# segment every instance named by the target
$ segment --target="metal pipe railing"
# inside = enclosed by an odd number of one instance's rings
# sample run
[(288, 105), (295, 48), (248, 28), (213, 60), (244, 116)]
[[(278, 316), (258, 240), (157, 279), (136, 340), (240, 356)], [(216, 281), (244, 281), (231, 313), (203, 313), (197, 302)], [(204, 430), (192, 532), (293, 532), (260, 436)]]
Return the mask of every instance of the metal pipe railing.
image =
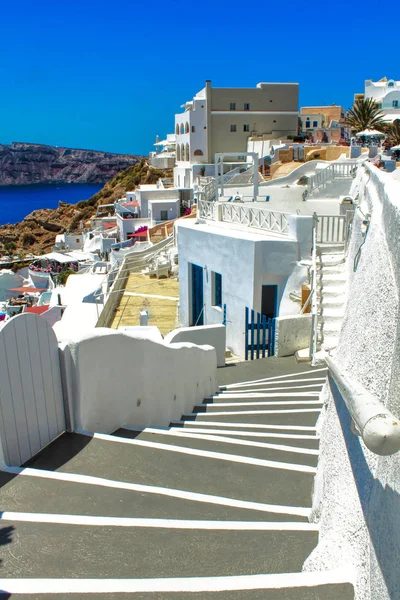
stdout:
[(317, 295), (316, 291), (317, 285), (317, 233), (317, 227), (318, 219), (315, 212), (313, 218), (312, 247), (311, 285), (311, 290), (310, 295), (312, 299), (311, 307), (312, 319), (310, 345), (310, 352), (309, 357), (312, 363), (314, 362), (315, 355), (317, 351), (318, 322), (317, 305)]
[(339, 390), (353, 420), (357, 434), (361, 436), (368, 449), (377, 455), (390, 455), (400, 451), (400, 422), (387, 408), (359, 383), (353, 380), (343, 371), (332, 357), (326, 356), (326, 362), (329, 369), (329, 373)]

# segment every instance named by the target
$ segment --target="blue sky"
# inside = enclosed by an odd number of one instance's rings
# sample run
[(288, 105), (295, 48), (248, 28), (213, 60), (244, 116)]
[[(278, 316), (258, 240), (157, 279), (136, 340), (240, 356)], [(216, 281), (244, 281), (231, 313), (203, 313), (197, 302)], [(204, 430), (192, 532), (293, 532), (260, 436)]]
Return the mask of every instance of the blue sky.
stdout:
[[(363, 91), (364, 79), (379, 79), (384, 76), (400, 80), (399, 62), (392, 50), (396, 42), (393, 36), (367, 34), (374, 26), (373, 15), (377, 13), (377, 5), (370, 0), (315, 2), (276, 1), (247, 4), (236, 0), (225, 1), (205, 0), (198, 2), (176, 0), (141, 2), (129, 0), (0, 0), (0, 142), (25, 141), (65, 146), (144, 154), (150, 152), (156, 134), (162, 136), (173, 131), (174, 114), (180, 111), (180, 105), (203, 87), (205, 79), (211, 79), (214, 86), (249, 87), (263, 81), (295, 81), (300, 83), (300, 105), (338, 103), (350, 108), (354, 92)], [(393, 24), (400, 16), (399, 4), (393, 3), (388, 7)], [(378, 50), (385, 39), (389, 44), (385, 51)], [(383, 21), (377, 16), (377, 28)]]

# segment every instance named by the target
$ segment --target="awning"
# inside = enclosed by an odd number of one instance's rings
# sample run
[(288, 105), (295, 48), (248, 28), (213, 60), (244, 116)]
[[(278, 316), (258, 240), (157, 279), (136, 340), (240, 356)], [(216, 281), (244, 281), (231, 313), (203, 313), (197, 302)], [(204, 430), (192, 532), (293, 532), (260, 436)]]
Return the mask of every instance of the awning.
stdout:
[(365, 137), (372, 136), (385, 136), (385, 134), (380, 131), (367, 129), (365, 130), (360, 132), (356, 134), (356, 137), (360, 137), (365, 136)]
[(70, 256), (64, 254), (54, 252), (47, 254), (46, 254), (38, 258), (41, 259), (52, 260), (60, 263), (64, 263), (77, 262), (77, 259), (75, 259)]
[(127, 235), (127, 237), (147, 237), (147, 231), (149, 230), (144, 231), (131, 233), (129, 233)]
[(8, 291), (10, 291), (22, 293), (29, 293), (27, 294), (36, 293), (42, 293), (44, 290), (41, 288), (27, 287), (18, 287), (14, 288), (9, 288)]
[(38, 314), (38, 315), (42, 314), (48, 310), (49, 310), (49, 306), (48, 305), (45, 305), (41, 306), (35, 306), (26, 308), (25, 313), (29, 313)]
[(136, 201), (133, 201), (129, 202), (121, 203), (121, 206), (127, 207), (131, 207), (136, 206), (134, 207), (139, 207), (139, 203)]

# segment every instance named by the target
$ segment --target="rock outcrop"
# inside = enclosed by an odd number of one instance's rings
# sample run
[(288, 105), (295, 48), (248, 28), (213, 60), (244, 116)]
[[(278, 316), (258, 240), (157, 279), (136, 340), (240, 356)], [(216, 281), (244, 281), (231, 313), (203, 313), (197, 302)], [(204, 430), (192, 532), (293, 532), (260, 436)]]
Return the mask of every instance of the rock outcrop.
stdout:
[(98, 151), (55, 147), (37, 144), (14, 142), (10, 145), (0, 145), (0, 185), (19, 185), (49, 183), (57, 184), (64, 183), (105, 183), (119, 172), (137, 163), (140, 157), (126, 154), (115, 154)]

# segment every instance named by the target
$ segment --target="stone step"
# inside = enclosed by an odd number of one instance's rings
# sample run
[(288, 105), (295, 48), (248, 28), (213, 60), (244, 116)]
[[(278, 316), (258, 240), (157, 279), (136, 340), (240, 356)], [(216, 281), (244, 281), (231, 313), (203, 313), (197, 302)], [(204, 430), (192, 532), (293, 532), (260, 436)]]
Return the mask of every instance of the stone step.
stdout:
[[(86, 599), (91, 600), (114, 600), (131, 598), (137, 600), (320, 600), (354, 600), (353, 574), (342, 571), (325, 571), (323, 572), (304, 572), (277, 574), (256, 574), (241, 576), (189, 578), (123, 579), (102, 579), (82, 580), (75, 578), (71, 580), (55, 579), (51, 582), (34, 579), (6, 580), (2, 581), (6, 597), (12, 596), (13, 600), (76, 600)], [(67, 586), (70, 593), (63, 593)]]
[(320, 284), (324, 286), (328, 283), (335, 282), (333, 283), (345, 284), (347, 277), (346, 273), (325, 273), (325, 271), (323, 271), (318, 280)]
[[(194, 494), (189, 491), (142, 485), (126, 489), (119, 483), (111, 479), (93, 478), (90, 483), (85, 483), (83, 475), (69, 474), (70, 481), (40, 476), (41, 472), (33, 470), (34, 476), (22, 474), (17, 476), (13, 474), (0, 472), (2, 510), (18, 512), (48, 513), (77, 515), (131, 518), (155, 518), (215, 520), (308, 521), (307, 510), (297, 508), (241, 501), (236, 499), (209, 495), (205, 489), (204, 493)], [(60, 476), (68, 477), (65, 473)]]
[(204, 493), (255, 502), (299, 506), (308, 506), (310, 502), (314, 468), (310, 467), (294, 466), (264, 461), (260, 464), (258, 459), (194, 450), (166, 444), (158, 444), (140, 440), (119, 438), (111, 436), (91, 437), (74, 434), (64, 434), (31, 461), (31, 467), (49, 470), (56, 470), (61, 473), (73, 473), (109, 479), (122, 482), (162, 487), (197, 493)]
[(320, 408), (303, 408), (305, 409), (289, 410), (282, 409), (276, 410), (268, 410), (218, 411), (211, 413), (189, 413), (183, 415), (183, 419), (187, 421), (223, 421), (235, 423), (249, 423), (275, 425), (296, 426), (307, 426), (311, 427), (315, 426), (317, 420), (320, 412)]
[(318, 384), (318, 386), (293, 393), (289, 390), (288, 392), (283, 391), (271, 391), (267, 388), (254, 388), (244, 391), (229, 390), (205, 398), (202, 404), (227, 404), (249, 402), (263, 402), (272, 405), (278, 403), (283, 408), (287, 408), (298, 403), (308, 403), (313, 401), (317, 401), (323, 384)]
[(344, 254), (325, 254), (318, 256), (317, 257), (317, 266), (325, 267), (326, 266), (332, 266), (345, 265), (345, 258)]
[(338, 296), (342, 297), (342, 300), (345, 296), (343, 286), (338, 285), (334, 283), (330, 284), (324, 285), (323, 289), (317, 289), (317, 298), (323, 297), (324, 300), (327, 297)]
[(322, 320), (318, 322), (318, 327), (326, 334), (331, 332), (339, 334), (341, 329), (342, 324), (342, 320), (334, 320), (328, 321)]
[[(146, 429), (135, 439), (139, 439), (164, 443), (185, 447), (197, 448), (197, 449), (238, 455), (296, 464), (302, 464), (316, 467), (318, 460), (318, 451), (281, 445), (273, 444), (269, 442), (259, 441), (249, 441), (237, 438), (220, 436), (204, 432), (199, 434), (169, 431), (162, 432), (150, 429)], [(116, 435), (120, 435), (117, 430)]]
[(341, 308), (344, 310), (346, 297), (345, 294), (343, 294), (335, 296), (330, 296), (328, 293), (328, 296), (322, 297), (321, 302), (322, 309), (325, 310), (325, 306), (327, 308), (332, 308), (336, 307)]
[(270, 383), (266, 382), (255, 383), (244, 385), (240, 387), (234, 387), (221, 390), (221, 396), (223, 396), (227, 393), (248, 393), (260, 391), (267, 392), (272, 394), (276, 392), (278, 394), (286, 392), (295, 395), (299, 392), (300, 393), (317, 391), (323, 385), (325, 378), (311, 379), (312, 378), (297, 382), (293, 382), (287, 381), (282, 383), (278, 382), (274, 382)]
[(317, 243), (317, 254), (322, 255), (331, 255), (340, 254), (344, 255), (344, 244), (342, 243), (337, 243), (331, 242), (333, 243)]
[[(112, 526), (99, 520), (97, 526), (90, 524), (96, 517), (90, 517), (89, 524), (42, 523), (38, 514), (38, 522), (27, 522), (15, 519), (2, 520), (2, 528), (13, 528), (12, 536), (19, 543), (11, 543), (4, 547), (2, 553), (2, 578), (15, 578), (24, 577), (29, 573), (29, 578), (146, 578), (179, 577), (184, 573), (186, 577), (238, 576), (259, 573), (281, 573), (298, 572), (318, 541), (317, 526), (308, 523), (240, 522), (190, 521), (146, 520), (132, 526)], [(270, 547), (273, 552), (265, 552)]]
[(207, 435), (230, 436), (251, 441), (260, 441), (286, 445), (292, 445), (301, 448), (309, 448), (318, 449), (319, 445), (319, 441), (315, 434), (315, 431), (302, 430), (278, 429), (273, 427), (266, 429), (254, 428), (250, 423), (246, 428), (230, 423), (218, 423), (198, 422), (194, 423), (183, 421), (175, 421), (170, 430), (177, 430), (184, 433), (188, 431)]
[(219, 397), (194, 406), (193, 413), (210, 413), (226, 411), (230, 412), (235, 411), (239, 412), (246, 411), (284, 410), (294, 410), (308, 408), (320, 409), (322, 402), (318, 395), (311, 397), (305, 396), (296, 400), (283, 399), (272, 402), (270, 398), (261, 398), (257, 396), (241, 397), (235, 398), (231, 395), (223, 401), (223, 397)]
[(334, 265), (328, 264), (324, 264), (318, 263), (317, 266), (317, 274), (318, 276), (322, 274), (335, 274), (346, 273), (345, 264), (346, 263), (332, 264)]

